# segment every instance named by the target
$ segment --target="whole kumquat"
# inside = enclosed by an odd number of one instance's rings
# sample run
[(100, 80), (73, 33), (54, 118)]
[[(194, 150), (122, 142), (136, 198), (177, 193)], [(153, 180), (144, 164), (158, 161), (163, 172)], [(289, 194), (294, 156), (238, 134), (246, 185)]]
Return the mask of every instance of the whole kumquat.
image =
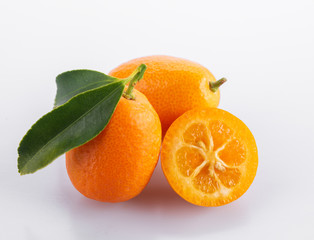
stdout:
[(147, 65), (147, 69), (143, 78), (135, 87), (146, 96), (155, 109), (159, 116), (162, 124), (163, 135), (173, 121), (188, 110), (198, 107), (217, 107), (219, 103), (220, 97), (219, 86), (227, 80), (223, 78), (217, 81), (211, 72), (203, 66), (197, 63), (185, 59), (168, 56), (156, 55), (144, 57), (134, 59), (120, 65), (109, 73), (113, 77), (124, 78), (130, 75), (139, 64), (143, 64)]
[(144, 188), (150, 179), (158, 160), (161, 142), (161, 124), (157, 114), (145, 96), (131, 87), (131, 83), (129, 88), (121, 98), (109, 123), (106, 127), (97, 137), (83, 145), (73, 149), (66, 153), (66, 163), (67, 171), (72, 183), (77, 190), (87, 197), (95, 200), (107, 202), (119, 202), (128, 200), (138, 195)]

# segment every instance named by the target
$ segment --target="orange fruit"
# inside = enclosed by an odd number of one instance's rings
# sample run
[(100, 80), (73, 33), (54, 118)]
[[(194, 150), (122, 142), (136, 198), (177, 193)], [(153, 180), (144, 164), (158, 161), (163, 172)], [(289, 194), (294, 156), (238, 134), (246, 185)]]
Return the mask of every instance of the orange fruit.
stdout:
[(95, 138), (83, 145), (73, 149), (66, 153), (66, 165), (68, 174), (72, 183), (77, 190), (84, 195), (89, 198), (105, 202), (119, 202), (128, 200), (139, 194), (147, 184), (154, 170), (158, 160), (161, 142), (161, 124), (157, 114), (145, 96), (134, 89), (135, 100), (130, 100), (123, 97), (120, 100), (110, 121), (104, 130)]
[(167, 56), (160, 56), (156, 55), (134, 59), (120, 65), (109, 73), (112, 76), (122, 78), (129, 76), (138, 65), (143, 64), (147, 65), (147, 69), (142, 80), (137, 84), (135, 88), (142, 92), (148, 99), (155, 109), (159, 116), (162, 124), (163, 135), (173, 121), (188, 110), (199, 107), (217, 107), (219, 103), (220, 95), (218, 88), (226, 79), (222, 79), (217, 81), (209, 70), (199, 64), (185, 59)]
[(253, 135), (244, 123), (239, 119), (233, 115), (223, 110), (215, 108), (203, 108), (190, 110), (178, 118), (171, 126), (166, 134), (162, 145), (161, 156), (161, 161), (163, 172), (172, 188), (183, 198), (187, 201), (196, 205), (205, 206), (219, 206), (232, 202), (244, 194), (252, 183), (256, 174), (258, 163), (257, 147)]

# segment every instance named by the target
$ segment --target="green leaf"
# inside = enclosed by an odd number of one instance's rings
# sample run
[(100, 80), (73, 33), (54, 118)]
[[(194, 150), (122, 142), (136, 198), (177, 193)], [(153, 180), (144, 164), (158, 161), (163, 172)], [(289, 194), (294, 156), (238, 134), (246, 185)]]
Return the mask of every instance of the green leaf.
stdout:
[(99, 134), (105, 127), (108, 123), (122, 95), (126, 81), (116, 81), (112, 83), (77, 95), (64, 104), (45, 115), (35, 123), (22, 140), (18, 149), (19, 156), (18, 161), (18, 168), (21, 175), (32, 173), (46, 166), (59, 156), (66, 152), (87, 142)]
[(55, 100), (55, 107), (62, 105), (76, 95), (86, 91), (115, 82), (120, 80), (118, 79), (99, 72), (91, 70), (74, 70), (72, 71), (65, 72), (57, 76), (56, 80), (57, 86), (57, 92)]

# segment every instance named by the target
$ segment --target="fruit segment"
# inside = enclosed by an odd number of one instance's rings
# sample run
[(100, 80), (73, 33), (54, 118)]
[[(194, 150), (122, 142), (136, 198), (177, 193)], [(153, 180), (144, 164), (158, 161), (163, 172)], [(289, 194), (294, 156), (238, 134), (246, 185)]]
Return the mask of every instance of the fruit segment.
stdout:
[[(201, 123), (194, 123), (185, 131), (183, 136), (184, 138), (185, 143), (196, 146), (197, 147), (204, 147), (208, 149), (209, 146), (211, 145), (209, 141), (209, 136), (208, 131), (205, 125)], [(202, 146), (199, 145), (201, 144)]]
[(193, 181), (194, 187), (201, 191), (205, 193), (213, 193), (218, 190), (219, 190), (219, 184), (215, 177), (211, 174), (209, 168), (203, 167), (200, 172), (194, 177)]
[(221, 159), (229, 166), (238, 166), (242, 164), (245, 160), (246, 156), (246, 152), (245, 145), (241, 143), (238, 139), (233, 139), (226, 143), (226, 144), (224, 148), (220, 151), (219, 150), (218, 157)]
[(204, 160), (204, 158), (199, 151), (196, 150), (191, 147), (188, 147), (186, 146), (179, 149), (176, 154), (176, 158), (178, 167), (180, 170), (181, 174), (187, 177), (189, 177), (198, 166), (201, 165)]
[(211, 121), (209, 125), (208, 125), (211, 136), (214, 143), (214, 150), (216, 150), (221, 147), (229, 140), (230, 140), (233, 133), (233, 131), (227, 126), (220, 121)]

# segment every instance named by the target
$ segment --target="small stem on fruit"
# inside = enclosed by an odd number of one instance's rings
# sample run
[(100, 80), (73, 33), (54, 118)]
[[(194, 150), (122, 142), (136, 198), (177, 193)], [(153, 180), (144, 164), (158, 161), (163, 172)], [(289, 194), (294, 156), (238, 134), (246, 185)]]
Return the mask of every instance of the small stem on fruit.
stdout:
[(226, 78), (222, 78), (214, 82), (210, 82), (209, 85), (210, 89), (212, 92), (216, 92), (222, 84), (226, 82), (227, 80)]
[(123, 97), (127, 98), (125, 99), (133, 100), (135, 99), (135, 95), (133, 94), (133, 90), (137, 82), (141, 80), (143, 77), (144, 73), (146, 69), (147, 68), (145, 64), (141, 64), (128, 78), (124, 79), (125, 83), (129, 83), (127, 90), (123, 93)]

